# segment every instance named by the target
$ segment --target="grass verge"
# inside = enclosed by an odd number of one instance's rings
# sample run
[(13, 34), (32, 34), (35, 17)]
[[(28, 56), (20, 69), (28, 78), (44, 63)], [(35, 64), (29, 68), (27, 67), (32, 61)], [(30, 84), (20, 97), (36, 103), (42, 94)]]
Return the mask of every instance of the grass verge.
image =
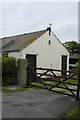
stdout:
[[(31, 83), (31, 85), (25, 85), (24, 88), (28, 88), (37, 89), (41, 89), (43, 88), (39, 88), (32, 85), (37, 85), (35, 83)], [(38, 85), (39, 87), (39, 84)]]
[(23, 88), (15, 89), (6, 88), (2, 88), (1, 92), (2, 90), (2, 93), (6, 93), (15, 92), (25, 91), (29, 88), (36, 89), (40, 89), (42, 88), (38, 88), (30, 85), (29, 86), (25, 85)]
[(80, 106), (77, 106), (76, 108), (71, 111), (68, 115), (68, 119), (71, 120), (75, 119), (76, 120), (80, 120)]
[(2, 92), (4, 93), (15, 92), (26, 91), (26, 89), (24, 88), (17, 89), (13, 90), (6, 88), (2, 88)]

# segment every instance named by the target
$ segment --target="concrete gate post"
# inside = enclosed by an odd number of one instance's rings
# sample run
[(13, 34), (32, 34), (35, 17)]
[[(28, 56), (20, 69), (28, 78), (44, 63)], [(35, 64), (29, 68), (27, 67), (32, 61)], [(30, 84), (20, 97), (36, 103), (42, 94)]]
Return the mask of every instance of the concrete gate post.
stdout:
[(27, 65), (28, 64), (27, 59), (18, 59), (17, 64), (17, 72), (18, 84), (19, 86), (23, 86), (26, 85), (27, 81), (27, 73), (26, 69)]

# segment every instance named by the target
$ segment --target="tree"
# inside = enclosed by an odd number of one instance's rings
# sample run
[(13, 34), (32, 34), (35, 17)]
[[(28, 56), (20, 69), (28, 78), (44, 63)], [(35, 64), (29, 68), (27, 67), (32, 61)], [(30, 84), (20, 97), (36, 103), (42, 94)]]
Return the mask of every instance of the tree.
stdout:
[(75, 41), (71, 41), (67, 42), (63, 43), (63, 44), (71, 54), (80, 54), (80, 43), (78, 43)]

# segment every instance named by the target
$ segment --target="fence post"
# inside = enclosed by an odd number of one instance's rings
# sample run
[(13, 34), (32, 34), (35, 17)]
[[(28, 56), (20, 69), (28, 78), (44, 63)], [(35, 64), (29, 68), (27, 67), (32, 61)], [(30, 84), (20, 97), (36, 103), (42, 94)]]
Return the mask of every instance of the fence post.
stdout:
[(78, 62), (78, 70), (77, 70), (78, 82), (77, 92), (77, 96), (76, 100), (79, 100), (79, 96), (80, 86), (80, 59)]
[(27, 81), (26, 85), (30, 85), (31, 81), (30, 67), (28, 65), (27, 67)]

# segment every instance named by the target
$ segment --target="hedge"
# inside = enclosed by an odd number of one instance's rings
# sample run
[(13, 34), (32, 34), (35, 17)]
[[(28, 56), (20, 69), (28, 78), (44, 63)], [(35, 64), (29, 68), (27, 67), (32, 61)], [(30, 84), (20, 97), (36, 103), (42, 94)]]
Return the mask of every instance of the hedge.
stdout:
[(5, 86), (9, 85), (13, 85), (17, 84), (17, 69), (16, 62), (16, 58), (12, 57), (2, 57), (2, 85)]
[(80, 79), (80, 59), (78, 62), (78, 76)]
[(80, 79), (80, 58), (77, 63), (76, 72), (78, 78)]

